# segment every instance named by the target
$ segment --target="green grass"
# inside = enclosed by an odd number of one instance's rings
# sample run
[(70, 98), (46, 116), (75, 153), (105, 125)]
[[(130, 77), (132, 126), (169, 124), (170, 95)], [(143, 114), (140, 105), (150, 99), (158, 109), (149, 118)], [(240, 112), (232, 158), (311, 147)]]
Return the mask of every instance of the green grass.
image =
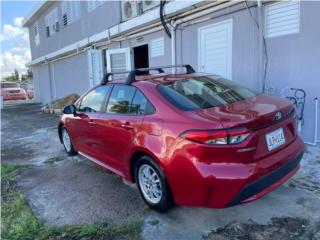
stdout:
[(15, 170), (21, 167), (26, 167), (21, 165), (7, 164), (1, 164), (1, 199), (2, 203), (1, 210), (1, 239), (6, 240), (13, 240), (17, 239), (22, 240), (49, 240), (58, 239), (65, 240), (74, 239), (85, 240), (93, 239), (97, 240), (108, 239), (140, 239), (139, 233), (141, 226), (141, 221), (137, 221), (126, 224), (118, 225), (113, 225), (106, 223), (75, 225), (71, 225), (60, 227), (51, 227), (43, 224), (35, 217), (22, 194), (15, 188)]

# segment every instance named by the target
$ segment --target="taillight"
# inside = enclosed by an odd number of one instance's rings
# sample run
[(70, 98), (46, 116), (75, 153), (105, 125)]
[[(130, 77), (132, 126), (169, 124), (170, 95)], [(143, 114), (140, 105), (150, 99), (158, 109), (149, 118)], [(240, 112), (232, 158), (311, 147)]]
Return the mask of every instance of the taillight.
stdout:
[(191, 130), (183, 133), (180, 137), (192, 141), (205, 144), (224, 144), (222, 145), (231, 144), (235, 144), (239, 143), (243, 141), (249, 136), (251, 131), (249, 129), (245, 128), (235, 128), (235, 129), (213, 130)]

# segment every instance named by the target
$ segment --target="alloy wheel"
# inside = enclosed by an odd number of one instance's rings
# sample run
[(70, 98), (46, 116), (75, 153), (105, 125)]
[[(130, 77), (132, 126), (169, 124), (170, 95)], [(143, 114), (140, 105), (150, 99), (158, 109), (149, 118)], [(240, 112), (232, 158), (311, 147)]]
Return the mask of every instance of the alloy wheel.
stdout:
[(66, 148), (67, 152), (70, 152), (71, 150), (71, 142), (70, 137), (66, 129), (63, 129), (63, 133), (62, 134), (64, 147)]
[(140, 166), (138, 173), (138, 177), (139, 185), (143, 194), (143, 195), (147, 201), (153, 204), (156, 204), (160, 202), (162, 197), (162, 188), (160, 178), (158, 174), (151, 166), (147, 164), (144, 164)]

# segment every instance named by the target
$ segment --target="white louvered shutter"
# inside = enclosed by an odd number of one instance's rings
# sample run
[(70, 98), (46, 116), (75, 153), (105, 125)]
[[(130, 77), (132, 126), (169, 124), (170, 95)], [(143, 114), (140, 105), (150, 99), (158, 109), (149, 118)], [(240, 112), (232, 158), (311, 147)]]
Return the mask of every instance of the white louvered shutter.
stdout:
[(266, 37), (274, 37), (279, 36), (296, 33), (300, 31), (300, 1), (285, 1), (277, 3), (268, 5), (265, 8), (265, 29), (264, 27)]
[[(106, 54), (107, 60), (107, 68), (108, 72), (118, 72), (129, 71), (132, 69), (131, 56), (130, 48), (125, 48), (121, 49), (117, 49), (107, 50)], [(125, 77), (125, 75), (122, 75), (118, 74), (113, 77), (113, 79), (117, 79)]]
[(89, 75), (89, 79), (90, 85), (91, 87), (96, 85), (100, 83), (103, 77), (104, 70), (103, 67), (102, 50), (99, 50), (93, 49), (88, 51), (88, 55)]
[(199, 71), (202, 72), (216, 74), (226, 78), (231, 79), (232, 77), (232, 20), (225, 21), (203, 27), (199, 29), (199, 57), (198, 61), (199, 65)]

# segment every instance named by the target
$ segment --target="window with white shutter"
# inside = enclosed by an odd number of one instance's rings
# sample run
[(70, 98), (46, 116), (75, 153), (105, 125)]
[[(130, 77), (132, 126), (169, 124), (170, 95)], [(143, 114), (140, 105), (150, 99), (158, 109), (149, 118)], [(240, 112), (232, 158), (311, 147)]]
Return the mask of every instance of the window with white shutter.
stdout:
[[(131, 53), (130, 48), (123, 48), (119, 49), (115, 49), (109, 50), (106, 53), (107, 60), (107, 71), (110, 72), (117, 72), (130, 71), (132, 68)], [(126, 76), (118, 74), (113, 77), (113, 79), (117, 79)]]
[(164, 38), (162, 37), (160, 38), (159, 38), (151, 40), (150, 46), (151, 50), (151, 57), (156, 57), (165, 55), (164, 54)]
[(264, 29), (266, 37), (274, 37), (279, 36), (296, 33), (300, 31), (300, 1), (284, 1), (273, 4), (267, 5), (265, 7), (265, 27)]
[(88, 7), (88, 11), (90, 12), (92, 11), (103, 4), (105, 2), (101, 0), (89, 0), (88, 2), (87, 0)]
[(40, 40), (39, 31), (38, 22), (37, 22), (34, 24), (32, 30), (33, 28), (34, 41), (36, 46), (38, 46), (40, 44)]
[(80, 18), (80, 13), (81, 15), (80, 8), (80, 2), (78, 1), (65, 1), (61, 3), (62, 17), (62, 21), (64, 26), (65, 26), (69, 25), (75, 21)]
[(59, 31), (59, 26), (58, 9), (56, 8), (50, 12), (45, 18), (46, 34), (47, 37), (49, 37), (53, 35), (55, 33)]
[(96, 85), (100, 83), (103, 77), (103, 75), (104, 71), (102, 50), (92, 49), (90, 50), (88, 50), (88, 55), (89, 73), (89, 77), (90, 85), (91, 87)]

